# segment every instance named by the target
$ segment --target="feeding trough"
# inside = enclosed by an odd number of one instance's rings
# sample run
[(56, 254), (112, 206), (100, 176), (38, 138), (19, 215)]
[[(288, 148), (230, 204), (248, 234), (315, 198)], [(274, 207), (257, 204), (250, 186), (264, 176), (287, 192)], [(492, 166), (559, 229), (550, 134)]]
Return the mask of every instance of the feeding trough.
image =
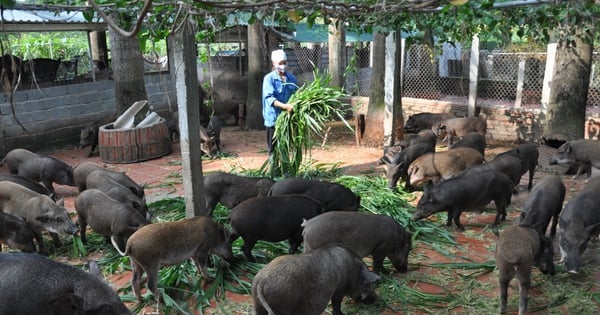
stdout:
[(151, 113), (141, 122), (137, 126), (133, 127), (133, 119), (139, 110), (147, 104), (147, 101), (139, 101), (135, 103), (114, 122), (104, 125), (99, 128), (99, 133), (98, 144), (100, 157), (104, 162), (111, 163), (133, 163), (158, 158), (172, 152), (172, 147), (169, 133), (165, 119), (155, 113)]

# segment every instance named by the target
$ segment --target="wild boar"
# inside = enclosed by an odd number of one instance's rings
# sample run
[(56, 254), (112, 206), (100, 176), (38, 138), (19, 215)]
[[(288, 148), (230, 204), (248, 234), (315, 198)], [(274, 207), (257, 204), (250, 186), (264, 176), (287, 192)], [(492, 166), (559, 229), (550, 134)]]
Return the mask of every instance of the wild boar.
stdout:
[(505, 175), (511, 179), (514, 188), (513, 193), (518, 194), (517, 186), (520, 182), (521, 178), (521, 160), (515, 156), (509, 155), (499, 155), (489, 162), (480, 164), (467, 168), (463, 173), (473, 172), (477, 172), (483, 170), (489, 170), (487, 169), (495, 170)]
[(554, 239), (559, 216), (561, 211), (566, 192), (565, 186), (559, 177), (551, 175), (543, 178), (534, 186), (528, 197), (523, 205), (523, 211), (520, 216), (519, 224), (530, 226), (538, 230), (541, 234), (545, 234), (550, 221), (552, 221), (550, 235), (550, 239)]
[(42, 235), (42, 231), (48, 231), (53, 239), (57, 247), (61, 245), (60, 239), (57, 234), (62, 233), (72, 235), (76, 233), (78, 229), (69, 216), (64, 206), (63, 198), (56, 203), (49, 197), (32, 191), (18, 184), (3, 180), (0, 184), (0, 210), (11, 215), (21, 218), (31, 225), (37, 242), (40, 254), (45, 252)]
[(270, 242), (279, 242), (287, 239), (290, 247), (289, 252), (291, 254), (295, 253), (302, 241), (302, 229), (301, 225), (304, 219), (309, 219), (322, 213), (323, 205), (317, 201), (305, 195), (279, 195), (277, 196), (261, 196), (253, 197), (242, 202), (232, 209), (230, 213), (229, 218), (232, 227), (231, 238), (231, 243), (241, 236), (244, 241), (242, 249), (248, 261), (253, 262), (255, 261), (251, 251), (257, 241), (262, 240)]
[(447, 142), (449, 147), (452, 145), (454, 138), (460, 138), (466, 135), (471, 132), (476, 132), (481, 134), (485, 136), (487, 128), (487, 124), (486, 120), (479, 117), (464, 117), (460, 118), (450, 118), (442, 121), (436, 125), (432, 128), (436, 134), (440, 137), (444, 137)]
[(579, 165), (577, 172), (573, 177), (574, 180), (579, 177), (583, 172), (587, 172), (587, 178), (590, 178), (591, 174), (591, 166), (600, 170), (600, 140), (581, 139), (577, 140), (569, 141), (560, 146), (556, 153), (550, 158), (549, 163), (550, 165), (571, 163), (578, 163)]
[(384, 158), (384, 162), (387, 168), (386, 172), (386, 176), (388, 180), (388, 186), (392, 191), (396, 191), (397, 182), (401, 177), (405, 182), (404, 190), (408, 191), (412, 189), (408, 179), (408, 169), (410, 164), (419, 157), (427, 153), (435, 153), (435, 148), (429, 144), (425, 143), (418, 143), (407, 148), (397, 153), (390, 161)]
[(204, 216), (196, 217), (179, 221), (150, 224), (143, 227), (131, 235), (127, 241), (125, 252), (120, 254), (130, 256), (133, 272), (131, 282), (134, 293), (139, 302), (142, 302), (140, 280), (145, 271), (147, 275), (147, 285), (158, 301), (159, 299), (157, 283), (160, 266), (165, 266), (179, 264), (188, 259), (192, 259), (198, 271), (206, 281), (210, 279), (207, 270), (207, 262), (211, 254), (217, 255), (229, 261), (233, 257), (229, 240), (229, 234), (223, 226)]
[(87, 189), (99, 189), (113, 199), (128, 205), (137, 211), (149, 221), (151, 217), (151, 214), (146, 203), (145, 199), (140, 198), (112, 177), (110, 172), (109, 172), (104, 169), (91, 172), (87, 177), (86, 184)]
[(306, 253), (280, 256), (274, 259), (256, 274), (252, 282), (252, 295), (254, 302), (255, 313), (259, 315), (274, 314), (288, 314), (292, 309), (294, 314), (322, 314), (331, 300), (333, 315), (343, 315), (341, 304), (343, 297), (347, 295), (356, 301), (371, 302), (377, 298), (372, 285), (379, 280), (379, 276), (369, 271), (363, 261), (351, 251), (341, 246), (327, 246)]
[(210, 173), (204, 176), (203, 181), (206, 201), (206, 205), (208, 216), (212, 216), (216, 204), (220, 202), (224, 206), (231, 209), (243, 201), (252, 197), (259, 196), (266, 196), (274, 182), (272, 179), (265, 177), (250, 177), (237, 175), (219, 171), (219, 172)]
[(272, 185), (268, 195), (271, 196), (290, 194), (301, 194), (306, 195), (320, 202), (324, 207), (323, 212), (335, 210), (348, 211), (357, 211), (360, 205), (360, 197), (355, 194), (349, 189), (341, 184), (323, 181), (298, 178), (287, 178), (276, 182)]
[(64, 162), (54, 157), (46, 155), (40, 155), (24, 149), (15, 149), (8, 152), (4, 160), (0, 163), (0, 167), (5, 161), (10, 173), (22, 176), (44, 184), (50, 192), (55, 193), (52, 183), (55, 183), (63, 185), (76, 186), (73, 176), (73, 171), (71, 166)]
[(56, 194), (53, 193), (44, 186), (34, 181), (29, 178), (18, 175), (10, 174), (0, 174), (0, 181), (9, 181), (20, 185), (37, 193), (49, 196), (49, 197), (55, 201), (57, 201)]
[(464, 227), (460, 222), (460, 214), (464, 211), (470, 211), (479, 210), (487, 205), (493, 200), (497, 209), (497, 213), (494, 222), (494, 226), (498, 225), (506, 216), (506, 208), (510, 203), (512, 195), (513, 185), (511, 180), (505, 175), (499, 172), (492, 170), (483, 170), (476, 173), (467, 173), (441, 182), (424, 191), (424, 193), (418, 203), (417, 208), (413, 216), (413, 220), (419, 220), (438, 212), (447, 211), (448, 217), (447, 226), (451, 226), (453, 221), (459, 229), (464, 231)]
[(220, 135), (223, 123), (220, 117), (216, 115), (212, 115), (210, 119), (209, 123), (206, 129), (209, 136), (210, 137), (214, 137), (215, 141), (215, 144), (217, 152), (221, 152), (221, 146)]
[(519, 281), (519, 315), (524, 315), (527, 309), (527, 298), (530, 285), (531, 268), (536, 265), (544, 274), (554, 275), (553, 252), (552, 242), (534, 228), (526, 226), (516, 225), (511, 225), (506, 228), (499, 234), (496, 249), (496, 264), (499, 271), (500, 299), (501, 303), (500, 310), (500, 314), (505, 314), (507, 309), (508, 285), (515, 276)]
[(434, 132), (430, 129), (425, 129), (420, 131), (416, 134), (405, 134), (405, 138), (397, 144), (401, 147), (402, 151), (403, 150), (413, 145), (421, 143), (429, 144), (431, 146), (435, 148), (437, 141), (437, 137)]
[(175, 112), (172, 112), (168, 120), (167, 121), (167, 126), (169, 133), (171, 142), (172, 141), (176, 140), (175, 139), (180, 137), (179, 124), (179, 118), (178, 111), (173, 111)]
[(210, 136), (207, 129), (201, 126), (199, 126), (200, 130), (200, 138), (201, 142), (200, 145), (201, 151), (205, 153), (207, 156), (212, 157), (217, 153), (216, 138), (215, 136)]
[(144, 187), (137, 183), (124, 172), (120, 172), (111, 170), (106, 168), (99, 164), (92, 162), (83, 162), (75, 167), (73, 170), (74, 178), (79, 191), (80, 193), (87, 188), (86, 184), (88, 175), (94, 171), (98, 170), (102, 170), (106, 171), (109, 176), (120, 184), (124, 186), (131, 191), (137, 196), (142, 199), (146, 198), (145, 197)]
[(80, 134), (80, 139), (79, 148), (81, 149), (90, 146), (90, 149), (87, 156), (88, 157), (92, 156), (95, 150), (99, 143), (99, 128), (104, 125), (108, 123), (108, 120), (97, 120), (88, 124), (81, 129)]
[(595, 177), (587, 183), (585, 187), (574, 197), (568, 202), (560, 214), (559, 219), (559, 242), (561, 253), (561, 261), (564, 261), (568, 272), (576, 274), (582, 262), (582, 257), (587, 247), (588, 241), (593, 237), (600, 234), (600, 201), (597, 199), (600, 194), (600, 177)]
[(31, 253), (36, 252), (36, 248), (34, 242), (34, 232), (30, 225), (22, 219), (0, 211), (0, 241), (4, 243), (13, 249)]
[(121, 301), (117, 294), (102, 278), (102, 274), (96, 263), (90, 261), (89, 268), (90, 272), (34, 254), (18, 253), (0, 254), (0, 314), (59, 314), (88, 315), (95, 314), (128, 315), (132, 314)]
[(463, 136), (461, 139), (449, 146), (450, 149), (454, 148), (463, 147), (469, 147), (474, 149), (478, 151), (483, 155), (485, 154), (486, 140), (485, 136), (480, 133), (476, 132), (470, 132)]
[(427, 112), (423, 113), (419, 113), (409, 116), (404, 126), (404, 130), (407, 132), (417, 133), (425, 129), (431, 129), (442, 121), (453, 117), (453, 115), (448, 113), (432, 113)]
[(137, 230), (143, 226), (150, 223), (138, 212), (129, 206), (114, 200), (98, 189), (87, 189), (78, 195), (75, 201), (75, 207), (78, 217), (80, 228), (81, 241), (87, 245), (86, 230), (88, 224), (93, 231), (108, 238), (116, 249), (121, 252), (125, 252), (125, 242), (127, 238)]
[(519, 145), (515, 148), (497, 155), (496, 158), (505, 155), (511, 155), (516, 157), (521, 160), (521, 176), (528, 172), (529, 174), (528, 191), (531, 191), (532, 187), (533, 179), (538, 162), (539, 154), (538, 145), (534, 143), (525, 143)]
[(376, 214), (353, 212), (332, 211), (317, 216), (303, 223), (304, 253), (331, 244), (342, 244), (362, 258), (371, 255), (373, 259), (373, 270), (376, 274), (384, 270), (383, 262), (384, 258), (388, 257), (396, 269), (403, 273), (407, 271), (409, 253), (412, 247), (412, 235), (406, 231), (401, 225), (389, 216)]
[(443, 179), (448, 179), (461, 173), (468, 167), (482, 163), (484, 159), (483, 155), (475, 149), (463, 147), (452, 149), (446, 151), (431, 153), (427, 153), (415, 159), (408, 167), (408, 173), (410, 185), (421, 185), (431, 180), (435, 185)]

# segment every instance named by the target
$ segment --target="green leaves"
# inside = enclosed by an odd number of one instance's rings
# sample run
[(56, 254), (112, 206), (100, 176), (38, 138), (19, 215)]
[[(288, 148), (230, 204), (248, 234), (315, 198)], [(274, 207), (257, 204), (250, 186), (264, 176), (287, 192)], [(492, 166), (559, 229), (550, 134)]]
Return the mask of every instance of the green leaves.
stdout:
[(326, 123), (337, 117), (345, 122), (343, 107), (340, 98), (346, 94), (339, 88), (329, 86), (331, 75), (324, 75), (314, 70), (314, 80), (300, 87), (291, 98), (288, 103), (294, 106), (294, 110), (290, 112), (282, 112), (276, 121), (274, 139), (274, 152), (270, 159), (270, 173), (272, 177), (293, 176), (297, 175), (305, 153), (310, 154), (310, 149), (312, 144), (311, 139), (312, 134), (321, 134)]

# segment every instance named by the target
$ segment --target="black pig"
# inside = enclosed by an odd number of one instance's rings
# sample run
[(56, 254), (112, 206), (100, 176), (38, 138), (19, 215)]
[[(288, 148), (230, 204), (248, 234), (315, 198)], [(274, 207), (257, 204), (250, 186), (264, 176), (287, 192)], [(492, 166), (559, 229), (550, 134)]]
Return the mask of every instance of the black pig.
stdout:
[(96, 263), (90, 263), (90, 273), (86, 272), (78, 268), (34, 254), (16, 253), (4, 254), (0, 253), (0, 307), (0, 314), (68, 314), (81, 315), (96, 314), (129, 315), (133, 314), (123, 304), (117, 294), (102, 278), (102, 274)]
[(408, 177), (408, 167), (414, 160), (426, 153), (431, 153), (435, 152), (435, 148), (429, 144), (425, 143), (417, 143), (419, 144), (412, 145), (394, 155), (394, 156), (390, 162), (385, 157), (383, 160), (387, 167), (386, 174), (388, 182), (388, 187), (393, 191), (397, 191), (397, 182), (401, 177), (405, 182), (404, 190), (409, 191), (412, 187), (409, 182)]
[(419, 113), (409, 116), (404, 126), (405, 131), (408, 132), (417, 133), (425, 129), (431, 129), (442, 121), (453, 117), (453, 115), (446, 113), (432, 113), (427, 112), (423, 113)]
[(88, 175), (95, 171), (100, 170), (104, 171), (113, 179), (123, 186), (124, 186), (131, 191), (137, 196), (142, 199), (146, 198), (145, 197), (144, 187), (137, 183), (125, 173), (111, 170), (104, 167), (99, 164), (92, 162), (84, 162), (74, 167), (73, 172), (74, 178), (79, 191), (80, 193), (87, 188), (86, 184)]
[(54, 157), (45, 155), (40, 155), (24, 149), (14, 149), (9, 152), (0, 164), (1, 165), (6, 161), (10, 173), (22, 176), (39, 182), (40, 181), (46, 186), (51, 193), (55, 193), (52, 182), (63, 185), (76, 186), (73, 175), (73, 170), (71, 166), (60, 160)]
[(129, 237), (124, 255), (130, 255), (133, 273), (131, 281), (133, 290), (138, 301), (142, 302), (140, 281), (145, 270), (147, 274), (147, 284), (149, 289), (159, 301), (157, 283), (160, 266), (165, 266), (178, 264), (188, 259), (192, 259), (198, 271), (203, 276), (205, 283), (209, 278), (207, 271), (207, 263), (210, 255), (214, 254), (227, 259), (232, 259), (231, 245), (229, 241), (229, 233), (219, 224), (204, 216), (200, 216), (189, 219), (184, 219), (179, 221), (150, 224), (141, 228)]
[(531, 191), (533, 183), (533, 179), (538, 162), (539, 154), (538, 145), (534, 143), (525, 143), (517, 146), (517, 147), (505, 152), (498, 154), (496, 158), (505, 155), (511, 155), (516, 157), (521, 160), (521, 176), (528, 172), (529, 174), (528, 187), (528, 191)]
[(497, 213), (494, 222), (494, 226), (498, 225), (500, 221), (505, 219), (506, 215), (506, 208), (510, 203), (512, 195), (513, 185), (510, 179), (505, 175), (499, 172), (492, 170), (484, 170), (479, 172), (463, 174), (459, 176), (443, 181), (426, 190), (418, 203), (416, 211), (413, 216), (413, 220), (418, 220), (439, 212), (447, 211), (448, 215), (447, 226), (451, 226), (452, 220), (460, 230), (464, 230), (464, 226), (460, 222), (460, 214), (464, 211), (469, 211), (478, 210), (484, 207), (493, 200), (497, 209)]
[(556, 176), (549, 175), (543, 178), (534, 186), (523, 206), (523, 211), (520, 217), (520, 224), (530, 226), (535, 228), (544, 235), (551, 220), (552, 222), (550, 234), (550, 239), (554, 239), (558, 222), (559, 215), (561, 211), (566, 192), (565, 184)]
[(306, 252), (335, 243), (343, 245), (357, 254), (361, 258), (372, 255), (373, 259), (373, 271), (377, 273), (384, 270), (383, 263), (384, 258), (388, 257), (399, 272), (407, 272), (408, 256), (412, 246), (412, 236), (397, 222), (389, 216), (368, 213), (333, 211), (316, 216), (302, 224), (303, 228), (304, 250)]
[(561, 253), (561, 261), (565, 262), (568, 273), (576, 274), (582, 262), (582, 257), (587, 247), (588, 241), (594, 236), (600, 234), (600, 201), (598, 197), (600, 194), (600, 177), (596, 177), (588, 182), (582, 191), (570, 200), (564, 208), (559, 217), (559, 242)]
[(328, 246), (310, 252), (297, 255), (286, 255), (277, 257), (257, 273), (252, 282), (252, 294), (256, 315), (279, 314), (322, 314), (331, 300), (333, 315), (342, 315), (341, 304), (343, 297), (347, 295), (356, 301), (371, 302), (377, 298), (372, 285), (380, 279), (377, 275), (369, 271), (363, 261), (350, 250), (340, 246)]
[(341, 184), (329, 182), (299, 178), (288, 178), (275, 182), (272, 186), (269, 192), (270, 196), (289, 194), (301, 194), (306, 195), (320, 202), (324, 207), (324, 211), (340, 210), (343, 211), (357, 211), (360, 205), (360, 197), (355, 194), (349, 189)]
[(505, 314), (507, 310), (508, 285), (515, 276), (519, 281), (519, 315), (524, 315), (527, 308), (527, 298), (530, 285), (531, 268), (536, 265), (544, 274), (554, 275), (553, 252), (552, 242), (534, 228), (526, 226), (517, 225), (513, 225), (504, 229), (499, 235), (496, 250), (496, 262), (499, 272), (500, 298), (501, 302), (500, 313)]
[(485, 136), (480, 133), (476, 132), (470, 132), (462, 137), (461, 139), (454, 143), (449, 147), (450, 149), (460, 147), (469, 147), (474, 149), (478, 151), (483, 155), (485, 150), (486, 145), (486, 141)]
[(453, 118), (447, 119), (443, 121), (436, 125), (432, 128), (437, 135), (446, 138), (449, 147), (452, 145), (454, 138), (460, 138), (472, 132), (476, 132), (485, 135), (487, 128), (487, 124), (486, 120), (479, 117), (463, 117), (461, 118)]
[(235, 241), (240, 235), (244, 241), (242, 249), (248, 261), (255, 262), (251, 252), (255, 244), (259, 240), (263, 240), (271, 242), (279, 242), (287, 239), (290, 245), (289, 254), (295, 253), (302, 241), (302, 229), (301, 225), (304, 219), (309, 219), (316, 216), (321, 213), (323, 209), (323, 205), (317, 201), (305, 195), (281, 195), (277, 196), (263, 196), (253, 197), (239, 204), (230, 211), (229, 219), (232, 227), (231, 242)]
[(210, 173), (203, 177), (203, 182), (205, 191), (207, 214), (211, 216), (217, 203), (221, 203), (227, 208), (231, 209), (243, 201), (252, 197), (259, 196), (266, 196), (274, 182), (272, 179), (265, 177), (249, 177), (237, 175), (219, 171), (219, 172)]
[(549, 165), (571, 163), (578, 163), (578, 168), (577, 172), (573, 177), (573, 179), (578, 178), (582, 173), (587, 172), (587, 178), (590, 178), (591, 174), (591, 166), (600, 170), (600, 141), (597, 140), (581, 139), (579, 140), (569, 141), (560, 146), (557, 152), (550, 158)]
[(56, 195), (49, 190), (44, 186), (36, 182), (29, 178), (18, 175), (10, 174), (0, 174), (0, 181), (9, 181), (20, 185), (37, 193), (49, 196), (51, 198), (56, 201), (57, 201)]
[(8, 245), (12, 249), (16, 249), (25, 252), (32, 253), (37, 251), (34, 243), (34, 232), (30, 225), (22, 219), (0, 211), (0, 241)]
[(78, 219), (80, 226), (81, 241), (85, 244), (87, 243), (86, 234), (86, 230), (88, 223), (92, 230), (97, 233), (109, 238), (115, 248), (121, 252), (125, 252), (125, 242), (128, 237), (141, 227), (149, 223), (138, 211), (129, 206), (114, 200), (98, 189), (87, 189), (78, 195), (75, 201), (75, 208), (78, 215)]

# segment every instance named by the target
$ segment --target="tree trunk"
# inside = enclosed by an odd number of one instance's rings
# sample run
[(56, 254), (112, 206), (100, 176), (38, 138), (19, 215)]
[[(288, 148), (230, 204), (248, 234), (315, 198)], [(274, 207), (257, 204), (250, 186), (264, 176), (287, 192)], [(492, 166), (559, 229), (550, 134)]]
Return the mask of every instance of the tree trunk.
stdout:
[(591, 71), (592, 51), (592, 47), (587, 43), (583, 41), (581, 37), (576, 36), (574, 41), (563, 41), (558, 43), (555, 67), (551, 85), (550, 95), (546, 120), (546, 124), (543, 134), (543, 139), (547, 142), (557, 141), (560, 142), (583, 138), (586, 113), (586, 108)]
[(385, 102), (384, 98), (385, 82), (385, 35), (381, 33), (375, 33), (373, 41), (373, 55), (372, 76), (371, 89), (367, 114), (365, 121), (364, 130), (360, 144), (370, 147), (380, 147), (383, 143), (383, 125), (385, 114)]
[(91, 49), (92, 59), (98, 68), (100, 70), (105, 70), (108, 66), (108, 50), (106, 38), (106, 31), (94, 31), (89, 33), (89, 38)]
[[(114, 75), (116, 100), (116, 112), (117, 116), (124, 112), (130, 106), (136, 101), (148, 99), (145, 87), (144, 78), (144, 66), (138, 37), (127, 38), (119, 35), (117, 32), (111, 31), (109, 37), (111, 44), (112, 58), (111, 63)], [(138, 114), (137, 120), (140, 119)]]
[(346, 54), (345, 49), (346, 43), (345, 39), (346, 35), (345, 29), (342, 21), (337, 20), (333, 20), (328, 27), (329, 31), (328, 34), (329, 64), (328, 68), (331, 75), (331, 85), (337, 87), (344, 87), (344, 71), (346, 64)]
[(253, 23), (248, 25), (248, 80), (248, 90), (246, 106), (246, 128), (259, 130), (264, 128), (264, 121), (262, 115), (262, 82), (267, 70), (266, 54), (268, 53), (266, 46), (262, 20), (257, 20)]

